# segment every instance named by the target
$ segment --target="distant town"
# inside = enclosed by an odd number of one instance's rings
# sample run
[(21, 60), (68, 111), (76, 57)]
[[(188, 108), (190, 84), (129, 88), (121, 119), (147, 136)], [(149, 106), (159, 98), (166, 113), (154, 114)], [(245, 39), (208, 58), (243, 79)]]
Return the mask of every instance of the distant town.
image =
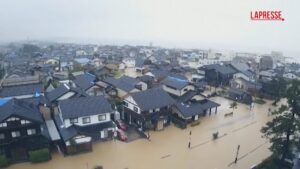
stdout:
[[(272, 143), (268, 141), (268, 130), (261, 129), (276, 116), (273, 112), (280, 111), (280, 106), (290, 102), (286, 100), (286, 90), (295, 81), (300, 80), (300, 64), (286, 60), (284, 53), (276, 50), (266, 54), (242, 52), (223, 52), (216, 49), (175, 49), (152, 46), (124, 46), (65, 43), (51, 43), (30, 41), (21, 43), (11, 43), (0, 47), (0, 167), (19, 168), (35, 168), (39, 169), (56, 168), (55, 165), (65, 168), (102, 168), (106, 169), (177, 168), (197, 168), (195, 163), (200, 163), (198, 168), (244, 168), (257, 167), (264, 160), (272, 156), (269, 148)], [(215, 159), (200, 161), (196, 157)], [(209, 156), (207, 150), (212, 152)], [(30, 163), (40, 163), (35, 165)]]

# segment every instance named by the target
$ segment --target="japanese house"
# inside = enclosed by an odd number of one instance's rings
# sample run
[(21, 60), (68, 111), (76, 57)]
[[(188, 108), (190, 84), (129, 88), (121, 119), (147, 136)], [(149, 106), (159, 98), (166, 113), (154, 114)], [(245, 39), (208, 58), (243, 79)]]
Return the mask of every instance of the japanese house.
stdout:
[(3, 154), (13, 162), (25, 161), (28, 160), (30, 151), (46, 148), (49, 148), (50, 137), (46, 126), (40, 112), (37, 107), (30, 103), (23, 100), (10, 99), (0, 107), (0, 153)]
[(91, 96), (89, 97), (83, 97), (64, 100), (59, 102), (58, 108), (59, 110), (59, 114), (55, 116), (55, 122), (60, 133), (62, 140), (64, 144), (64, 149), (67, 154), (71, 154), (83, 151), (88, 151), (92, 150), (92, 141), (103, 140), (111, 139), (116, 128), (114, 124), (111, 119), (115, 112), (112, 110), (111, 106), (107, 100), (102, 96)]
[(153, 128), (157, 130), (161, 130), (170, 123), (171, 107), (175, 102), (172, 97), (168, 95), (165, 91), (160, 88), (153, 88), (144, 91), (133, 93), (128, 96), (124, 98), (124, 112), (123, 117), (126, 122), (135, 126), (141, 131), (144, 131), (148, 129)]

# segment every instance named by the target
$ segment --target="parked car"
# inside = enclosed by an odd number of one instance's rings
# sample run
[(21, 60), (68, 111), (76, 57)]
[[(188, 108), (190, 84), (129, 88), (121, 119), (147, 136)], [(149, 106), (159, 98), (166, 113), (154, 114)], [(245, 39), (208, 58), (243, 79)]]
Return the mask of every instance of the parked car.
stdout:
[(120, 129), (117, 130), (117, 135), (119, 139), (119, 140), (123, 141), (127, 141), (128, 138), (124, 131)]
[(123, 130), (126, 131), (128, 127), (122, 120), (116, 120), (116, 123), (118, 128)]

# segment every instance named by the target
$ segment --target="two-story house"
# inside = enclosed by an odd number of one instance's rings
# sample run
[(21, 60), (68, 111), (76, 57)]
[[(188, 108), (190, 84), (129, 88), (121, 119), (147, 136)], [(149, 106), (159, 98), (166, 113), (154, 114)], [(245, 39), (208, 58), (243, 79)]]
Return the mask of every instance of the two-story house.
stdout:
[(163, 90), (164, 90), (170, 94), (177, 97), (180, 97), (186, 94), (187, 92), (195, 90), (195, 88), (194, 86), (190, 84), (188, 80), (185, 80), (169, 76), (162, 81)]
[(70, 86), (66, 84), (63, 84), (61, 85), (49, 92), (46, 92), (44, 96), (41, 98), (40, 105), (40, 110), (46, 120), (52, 119), (51, 118), (51, 114), (56, 114), (58, 113), (57, 104), (59, 101), (68, 99), (73, 98), (80, 97), (84, 97), (88, 96), (83, 90), (79, 88), (75, 88)]
[(128, 96), (124, 98), (124, 112), (123, 117), (125, 121), (136, 126), (139, 130), (143, 131), (152, 128), (159, 130), (163, 129), (166, 125), (170, 124), (171, 112), (171, 106), (176, 103), (171, 96), (161, 88), (153, 88), (144, 91), (133, 93)]
[(120, 98), (123, 98), (130, 93), (138, 92), (147, 89), (147, 85), (146, 83), (141, 81), (138, 79), (131, 77), (127, 76), (123, 76), (119, 78), (118, 79), (110, 77), (105, 79), (104, 82), (112, 86), (116, 91), (116, 96)]
[(91, 142), (96, 140), (111, 139), (116, 128), (114, 124), (111, 119), (111, 116), (115, 113), (112, 109), (110, 104), (107, 99), (102, 96), (91, 96), (89, 97), (82, 97), (64, 100), (59, 102), (58, 106), (59, 114), (55, 116), (55, 122), (65, 145), (65, 153), (71, 154), (80, 151), (91, 150)]
[(96, 76), (89, 73), (83, 73), (85, 74), (78, 75), (74, 77), (73, 81), (76, 87), (80, 88), (81, 89), (86, 92), (89, 96), (94, 96), (103, 95), (104, 93), (104, 91), (102, 87), (97, 84), (97, 80)]
[(30, 151), (36, 150), (44, 148), (49, 148), (49, 135), (48, 130), (39, 111), (37, 107), (23, 100), (11, 99), (0, 106), (0, 154), (3, 154), (13, 162), (28, 160), (28, 155)]

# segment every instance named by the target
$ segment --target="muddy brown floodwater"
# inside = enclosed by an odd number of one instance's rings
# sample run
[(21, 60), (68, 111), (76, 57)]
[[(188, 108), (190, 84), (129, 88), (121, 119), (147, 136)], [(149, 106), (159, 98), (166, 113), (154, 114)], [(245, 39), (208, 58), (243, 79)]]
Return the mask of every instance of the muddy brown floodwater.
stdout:
[[(101, 165), (106, 169), (195, 169), (249, 169), (252, 165), (257, 164), (270, 155), (270, 151), (268, 150), (269, 144), (261, 135), (260, 130), (263, 125), (272, 118), (267, 114), (269, 106), (273, 108), (269, 102), (263, 105), (255, 105), (254, 109), (250, 111), (248, 106), (239, 104), (232, 117), (224, 117), (225, 113), (232, 112), (228, 105), (232, 102), (221, 97), (217, 97), (212, 99), (221, 104), (218, 110), (217, 115), (213, 114), (209, 117), (202, 117), (200, 125), (182, 130), (177, 128), (172, 125), (162, 131), (150, 132), (151, 141), (140, 139), (129, 143), (125, 143), (118, 141), (110, 141), (102, 143), (95, 143), (93, 146), (93, 152), (72, 156), (63, 157), (60, 153), (54, 153), (51, 161), (45, 163), (37, 164), (24, 163), (13, 165), (9, 169), (90, 169), (97, 165)], [(234, 160), (238, 145), (240, 145), (239, 158), (237, 164), (231, 164)], [(214, 141), (212, 139), (212, 133), (218, 131), (220, 138)], [(191, 139), (191, 149), (188, 149), (188, 143)], [(191, 138), (188, 134), (192, 131)]]

